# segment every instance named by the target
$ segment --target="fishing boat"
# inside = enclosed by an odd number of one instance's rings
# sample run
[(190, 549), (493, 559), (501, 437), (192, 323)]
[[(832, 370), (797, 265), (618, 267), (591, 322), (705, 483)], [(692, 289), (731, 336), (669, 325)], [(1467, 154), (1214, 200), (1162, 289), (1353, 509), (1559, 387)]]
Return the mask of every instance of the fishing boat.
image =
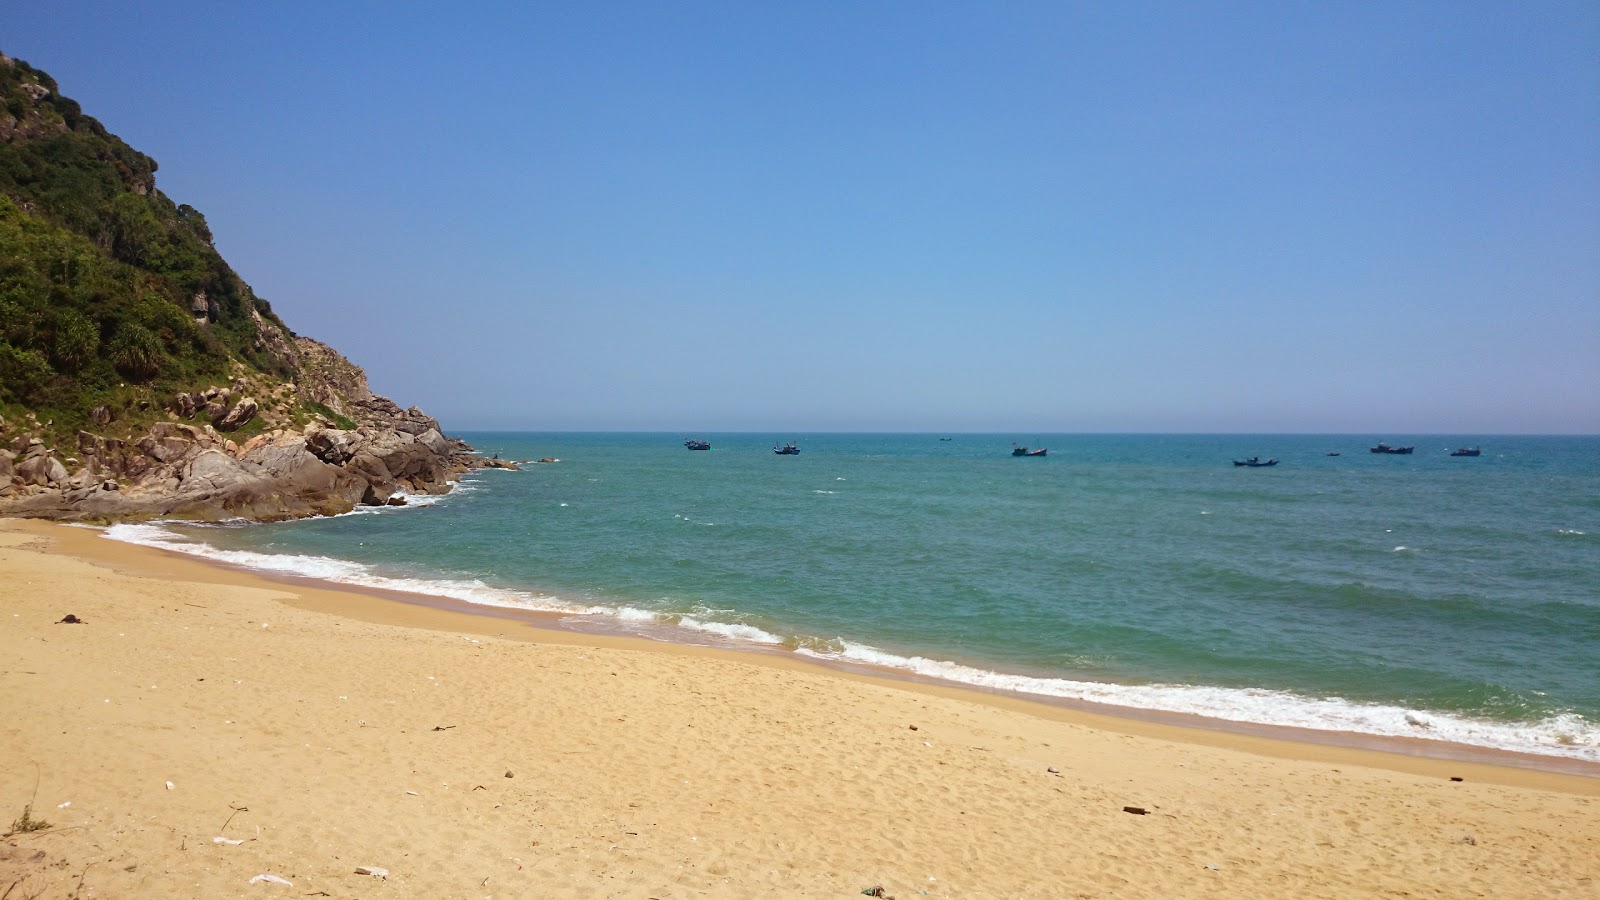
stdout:
[(1032, 450), (1025, 446), (1018, 445), (1013, 443), (1012, 457), (1043, 457), (1047, 455), (1048, 448), (1040, 448), (1036, 450)]
[(1449, 456), (1456, 457), (1477, 457), (1481, 455), (1481, 449), (1476, 447), (1471, 448), (1460, 448), (1452, 452)]
[(1278, 460), (1274, 458), (1263, 461), (1257, 456), (1244, 460), (1233, 460), (1233, 464), (1237, 467), (1268, 467), (1278, 465)]
[(1414, 450), (1414, 446), (1392, 447), (1385, 443), (1380, 443), (1369, 449), (1372, 454), (1412, 454)]
[(1331, 457), (1337, 457), (1342, 454), (1338, 451), (1326, 452), (1326, 456)]
[(782, 446), (774, 445), (773, 452), (778, 455), (797, 455), (801, 452), (795, 441), (791, 441)]
[(693, 439), (686, 439), (684, 442), (685, 447), (690, 450), (708, 450), (712, 449), (711, 445), (709, 441)]

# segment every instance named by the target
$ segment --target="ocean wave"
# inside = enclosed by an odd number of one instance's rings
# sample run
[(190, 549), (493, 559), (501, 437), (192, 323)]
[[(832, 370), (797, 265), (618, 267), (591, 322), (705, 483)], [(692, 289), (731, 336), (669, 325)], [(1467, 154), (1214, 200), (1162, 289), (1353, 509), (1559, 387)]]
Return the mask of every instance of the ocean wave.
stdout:
[(1357, 703), (1339, 698), (1316, 698), (1270, 689), (1245, 689), (1174, 684), (1128, 685), (1007, 674), (924, 657), (903, 657), (861, 644), (841, 640), (842, 649), (830, 653), (801, 647), (796, 653), (821, 659), (857, 662), (981, 688), (1103, 704), (1118, 707), (1180, 713), (1233, 722), (1439, 741), (1503, 750), (1600, 762), (1600, 727), (1577, 714), (1561, 714), (1531, 723), (1510, 723), (1389, 705)]
[(330, 557), (223, 550), (205, 542), (188, 538), (155, 524), (114, 524), (101, 533), (114, 540), (203, 557), (214, 561), (262, 571), (302, 576), (343, 584), (453, 599), (484, 606), (596, 618), (663, 631), (680, 630), (680, 640), (712, 639), (723, 644), (786, 648), (798, 655), (820, 660), (863, 664), (977, 688), (1097, 703), (1117, 707), (1188, 714), (1225, 721), (1438, 741), (1533, 754), (1600, 762), (1600, 727), (1577, 714), (1556, 715), (1533, 723), (1502, 722), (1383, 704), (1358, 703), (1338, 698), (1315, 698), (1284, 691), (1175, 684), (1132, 685), (1008, 674), (921, 656), (903, 656), (845, 639), (779, 635), (747, 623), (724, 621), (732, 611), (698, 605), (689, 613), (644, 609), (629, 606), (571, 602), (558, 597), (487, 585), (480, 580), (393, 577), (379, 574), (368, 565)]

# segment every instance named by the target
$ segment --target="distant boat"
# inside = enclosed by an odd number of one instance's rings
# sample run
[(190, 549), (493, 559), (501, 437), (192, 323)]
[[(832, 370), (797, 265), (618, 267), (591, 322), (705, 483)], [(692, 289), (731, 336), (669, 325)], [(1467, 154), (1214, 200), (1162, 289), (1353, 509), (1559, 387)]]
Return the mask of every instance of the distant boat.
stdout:
[(952, 438), (948, 437), (942, 437), (938, 439), (942, 442), (947, 442), (952, 440)]
[(684, 442), (685, 447), (690, 450), (711, 450), (712, 448), (709, 441), (693, 439), (686, 439)]
[(1327, 452), (1326, 456), (1333, 457), (1337, 457), (1341, 455), (1339, 451)]
[(1412, 454), (1414, 450), (1414, 446), (1397, 447), (1392, 447), (1384, 443), (1380, 443), (1370, 449), (1370, 452), (1376, 454)]
[(1043, 457), (1047, 455), (1048, 448), (1042, 448), (1035, 450), (1031, 450), (1025, 446), (1018, 445), (1013, 443), (1012, 457)]
[(801, 452), (795, 441), (791, 441), (782, 446), (774, 445), (773, 452), (778, 455), (797, 455)]
[(1461, 448), (1454, 451), (1449, 455), (1453, 457), (1477, 457), (1481, 455), (1481, 448), (1474, 447), (1472, 448)]
[(1258, 457), (1252, 457), (1246, 460), (1233, 460), (1233, 464), (1237, 467), (1268, 467), (1277, 465), (1279, 461), (1274, 458), (1263, 461)]

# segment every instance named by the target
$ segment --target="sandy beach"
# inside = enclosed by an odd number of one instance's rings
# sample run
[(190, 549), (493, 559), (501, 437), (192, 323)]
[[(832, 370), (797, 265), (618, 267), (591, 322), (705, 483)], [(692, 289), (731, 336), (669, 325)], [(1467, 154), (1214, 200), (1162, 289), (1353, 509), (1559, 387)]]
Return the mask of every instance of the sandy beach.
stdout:
[(1600, 778), (1434, 759), (1117, 719), (1000, 697), (823, 669), (774, 655), (688, 647), (539, 628), (525, 621), (414, 605), (372, 593), (279, 581), (101, 538), (91, 529), (9, 519), (0, 525), (0, 827), (0, 897), (840, 897), (876, 888), (893, 897), (1590, 897), (1600, 895)]

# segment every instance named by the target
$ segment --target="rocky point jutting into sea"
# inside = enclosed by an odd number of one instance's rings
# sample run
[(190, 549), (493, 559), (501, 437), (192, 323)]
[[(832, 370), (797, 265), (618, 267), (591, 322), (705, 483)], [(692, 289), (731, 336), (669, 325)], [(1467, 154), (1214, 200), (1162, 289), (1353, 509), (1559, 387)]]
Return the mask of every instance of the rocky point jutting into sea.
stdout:
[(160, 517), (272, 520), (342, 513), (360, 505), (402, 504), (407, 493), (441, 493), (466, 469), (512, 464), (483, 458), (462, 441), (445, 437), (435, 419), (371, 392), (364, 372), (327, 345), (294, 334), (219, 255), (203, 214), (186, 204), (177, 204), (155, 187), (156, 162), (123, 142), (61, 93), (50, 75), (0, 54), (0, 456), (0, 514), (96, 521)]
[[(176, 394), (163, 409), (166, 417), (135, 438), (116, 438), (83, 430), (71, 451), (63, 452), (23, 429), (0, 452), (0, 514), (82, 520), (103, 520), (168, 516), (206, 520), (245, 518), (265, 521), (346, 512), (358, 505), (400, 505), (407, 493), (444, 493), (458, 474), (479, 467), (516, 467), (510, 462), (478, 456), (466, 442), (444, 436), (435, 420), (416, 407), (405, 409), (367, 389), (365, 374), (325, 345), (301, 337), (294, 342), (300, 359), (319, 363), (302, 367), (304, 381), (271, 387), (266, 407), (251, 394), (251, 379), (242, 376), (229, 385)], [(294, 399), (309, 397), (355, 427), (338, 427), (331, 417), (316, 417), (299, 429), (288, 425)], [(240, 443), (228, 434), (260, 416), (271, 427)]]

